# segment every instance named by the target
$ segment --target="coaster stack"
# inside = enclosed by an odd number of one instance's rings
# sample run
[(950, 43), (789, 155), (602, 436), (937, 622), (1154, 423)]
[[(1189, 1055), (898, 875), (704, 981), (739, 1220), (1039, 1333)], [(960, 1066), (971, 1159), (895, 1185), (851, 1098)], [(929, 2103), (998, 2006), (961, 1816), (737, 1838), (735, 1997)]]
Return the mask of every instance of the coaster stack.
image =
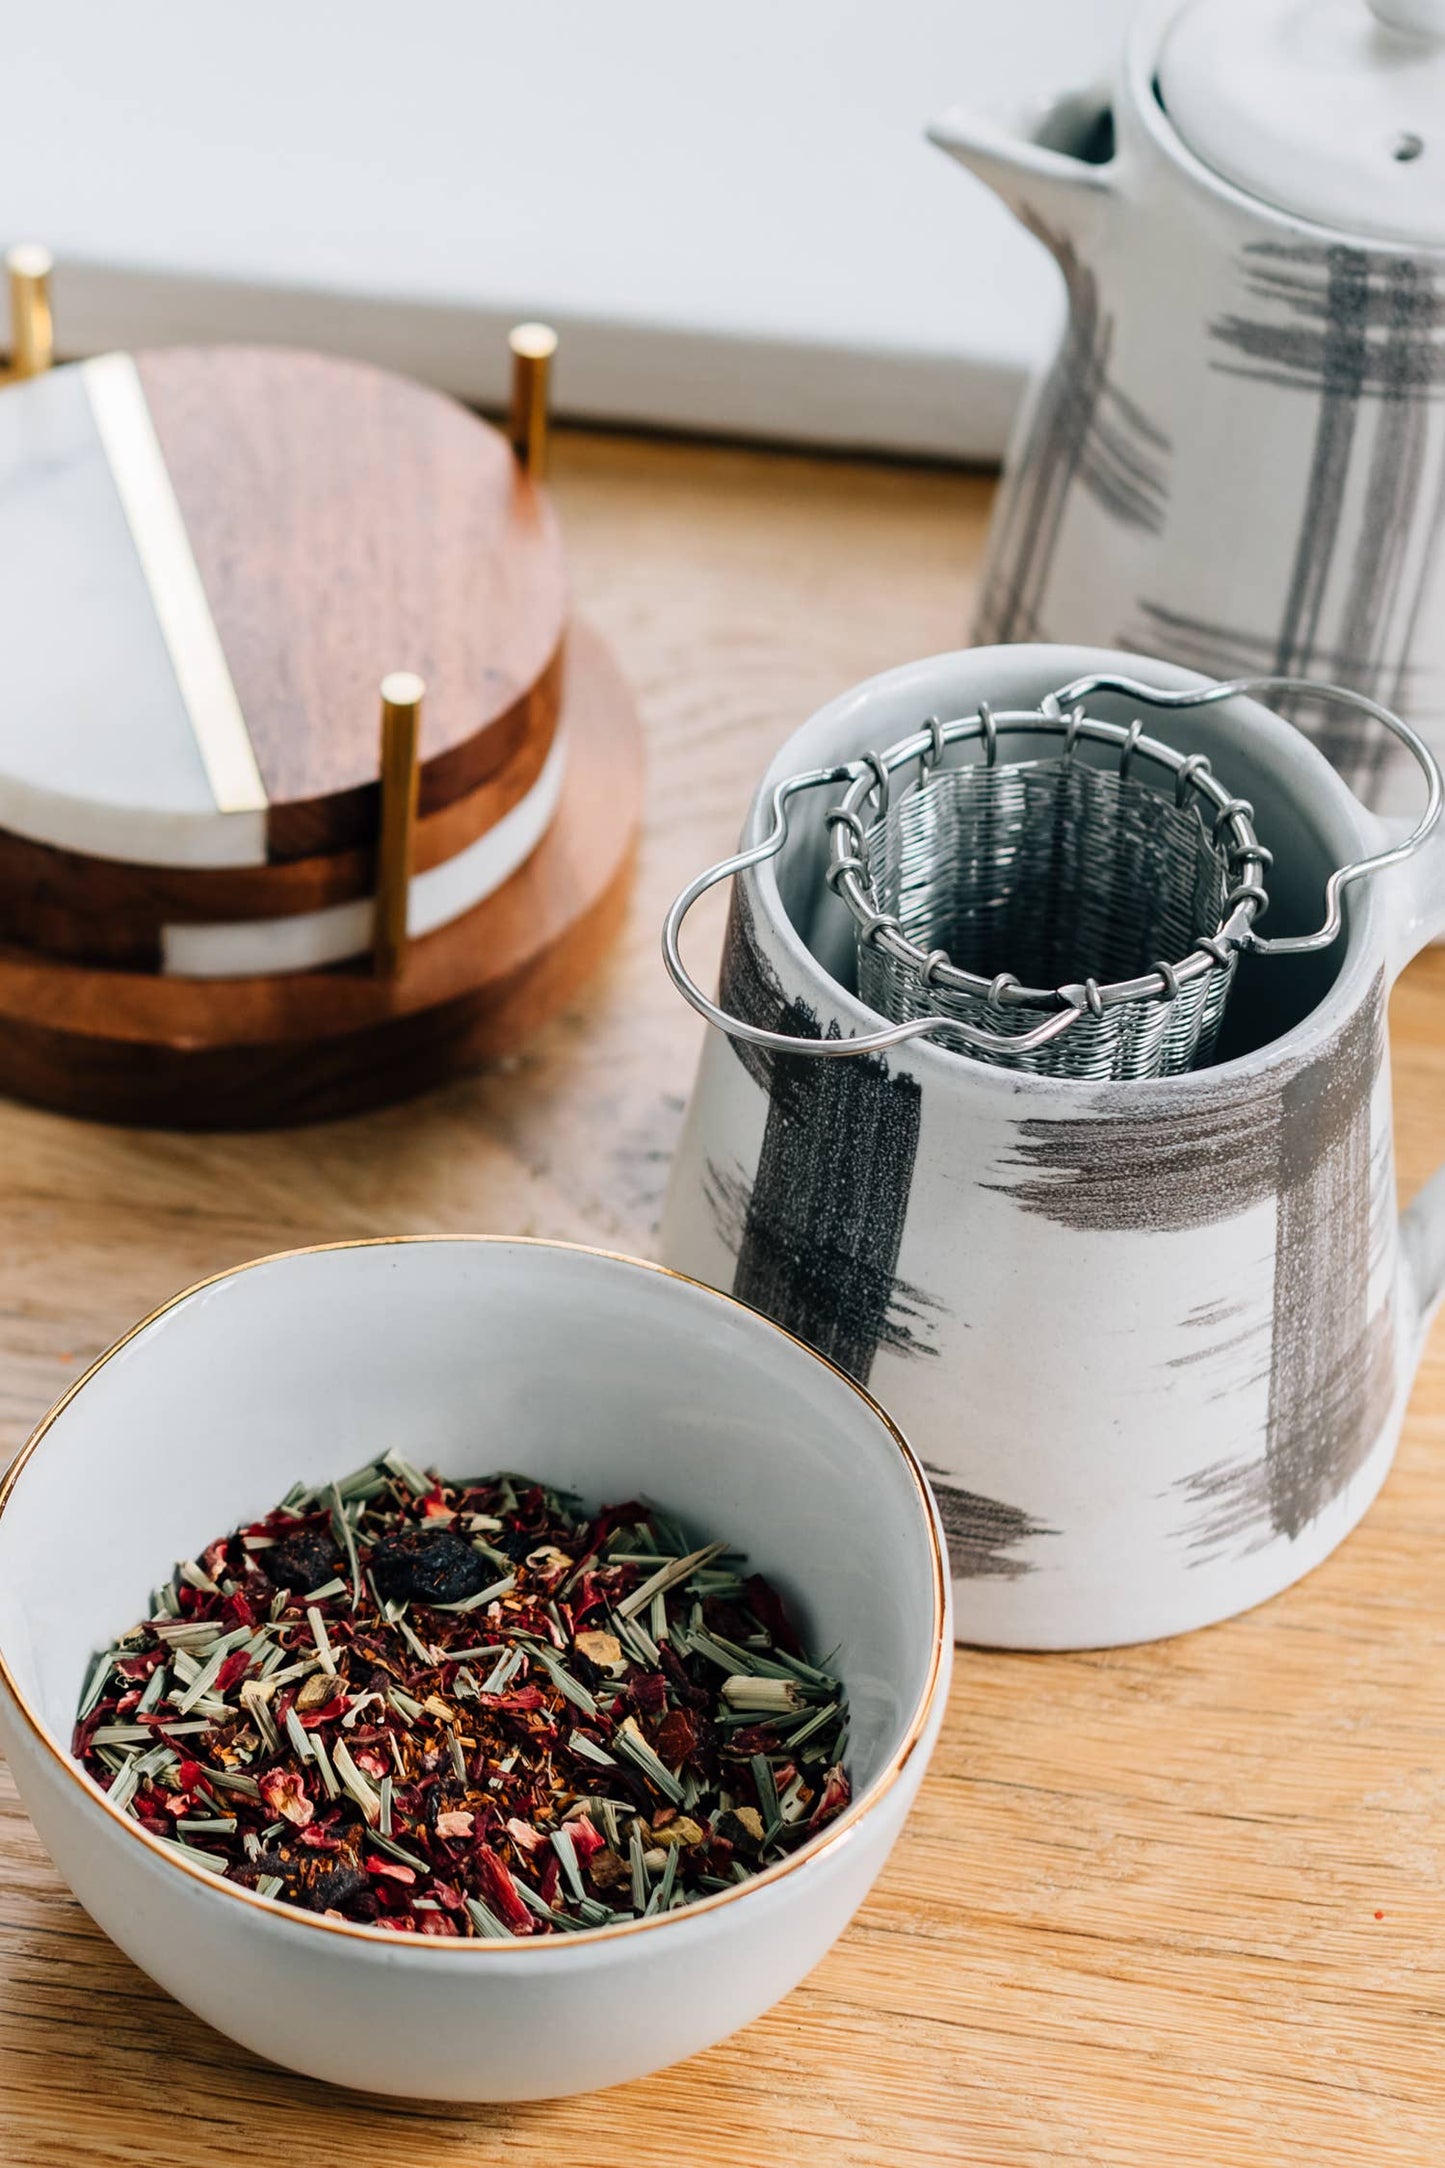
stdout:
[(46, 262), (28, 249), (11, 253), (12, 363), (0, 406), (0, 1090), (89, 1117), (181, 1127), (249, 1127), (325, 1117), (405, 1095), (510, 1047), (572, 992), (595, 963), (623, 907), (640, 802), (640, 743), (633, 703), (599, 638), (569, 618), (564, 552), (543, 481), (550, 332), (530, 325), (515, 333), (511, 440), (441, 394), (368, 366), (300, 352), (236, 346), (114, 354), (51, 368)]

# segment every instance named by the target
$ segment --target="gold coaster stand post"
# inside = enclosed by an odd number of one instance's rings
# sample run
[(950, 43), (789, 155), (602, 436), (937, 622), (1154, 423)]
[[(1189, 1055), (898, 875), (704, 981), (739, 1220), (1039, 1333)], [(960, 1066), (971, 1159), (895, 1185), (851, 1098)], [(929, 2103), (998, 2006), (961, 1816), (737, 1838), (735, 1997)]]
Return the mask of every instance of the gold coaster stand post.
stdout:
[(380, 809), (373, 961), (377, 976), (395, 978), (402, 968), (408, 939), (408, 907), (418, 800), (420, 723), (425, 684), (414, 672), (400, 671), (388, 674), (381, 682), (381, 742)]
[(10, 302), (11, 348), (7, 380), (18, 381), (38, 376), (50, 368), (53, 361), (53, 325), (50, 290), (53, 261), (50, 252), (38, 243), (23, 243), (10, 248), (5, 257)]

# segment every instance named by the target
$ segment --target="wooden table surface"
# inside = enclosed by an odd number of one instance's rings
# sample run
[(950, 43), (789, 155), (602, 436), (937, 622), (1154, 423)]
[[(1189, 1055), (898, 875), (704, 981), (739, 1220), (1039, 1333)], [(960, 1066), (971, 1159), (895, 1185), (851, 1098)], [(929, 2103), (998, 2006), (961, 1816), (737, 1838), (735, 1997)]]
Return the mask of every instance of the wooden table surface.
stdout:
[[(1362, 1529), (1303, 1585), (1239, 1621), (1157, 1647), (1048, 1658), (960, 1652), (948, 1721), (914, 1815), (878, 1888), (841, 1944), (788, 2001), (734, 2040), (652, 2080), (575, 2102), (467, 2110), (422, 2108), (333, 2091), (256, 2062), (163, 1996), (94, 1930), (55, 1875), (8, 1784), (0, 1776), (0, 2160), (15, 2166), (402, 2168), (574, 2162), (593, 2168), (792, 2168), (795, 2163), (1105, 2164), (1112, 2168), (1437, 2164), (1445, 2158), (1445, 1435), (1445, 1339), (1438, 1331), (1420, 1376), (1396, 1469)], [(823, 699), (872, 670), (959, 642), (990, 491), (980, 477), (573, 435), (559, 440), (555, 472), (580, 601), (614, 641), (642, 699), (651, 738), (650, 817), (634, 908), (621, 946), (582, 1001), (501, 1069), (406, 1108), (309, 1132), (220, 1139), (126, 1134), (0, 1106), (0, 1446), (12, 1450), (73, 1375), (141, 1313), (197, 1277), (276, 1247), (388, 1231), (521, 1230), (649, 1251), (700, 1029), (666, 984), (656, 950), (661, 911), (686, 876), (731, 844), (750, 785), (780, 737)], [(1445, 1144), (1445, 953), (1416, 964), (1396, 995), (1393, 1015), (1402, 1182), (1410, 1190)]]

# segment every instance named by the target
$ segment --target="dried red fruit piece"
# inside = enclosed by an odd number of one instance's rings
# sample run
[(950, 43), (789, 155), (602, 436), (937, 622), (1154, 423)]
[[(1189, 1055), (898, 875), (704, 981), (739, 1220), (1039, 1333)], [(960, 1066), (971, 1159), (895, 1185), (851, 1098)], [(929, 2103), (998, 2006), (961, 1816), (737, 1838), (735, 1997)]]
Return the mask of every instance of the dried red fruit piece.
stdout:
[(546, 1698), (541, 1689), (537, 1685), (530, 1684), (503, 1694), (480, 1697), (484, 1707), (496, 1712), (527, 1713), (538, 1711), (544, 1707)]
[(378, 1875), (408, 1886), (416, 1884), (417, 1878), (415, 1870), (399, 1862), (387, 1861), (373, 1855), (365, 1857), (364, 1864), (367, 1873), (374, 1876)]
[(215, 1692), (224, 1695), (245, 1676), (251, 1665), (251, 1658), (245, 1649), (236, 1649), (226, 1656), (215, 1681)]
[(816, 1830), (833, 1817), (851, 1801), (851, 1784), (846, 1771), (840, 1763), (827, 1770), (818, 1804), (807, 1824), (809, 1830)]
[(348, 1697), (344, 1695), (334, 1695), (331, 1699), (300, 1714), (298, 1702), (298, 1716), (304, 1729), (311, 1730), (336, 1721), (345, 1714), (350, 1705)]
[(680, 1709), (669, 1711), (657, 1729), (654, 1744), (658, 1755), (670, 1768), (679, 1768), (696, 1754), (699, 1741), (697, 1727), (689, 1713)]
[(516, 1935), (531, 1935), (535, 1924), (533, 1916), (518, 1892), (509, 1869), (499, 1855), (488, 1845), (477, 1846), (476, 1856), (479, 1874), (486, 1900)]
[(566, 1826), (570, 1834), (577, 1858), (584, 1864), (599, 1850), (604, 1847), (604, 1839), (585, 1813), (569, 1819)]

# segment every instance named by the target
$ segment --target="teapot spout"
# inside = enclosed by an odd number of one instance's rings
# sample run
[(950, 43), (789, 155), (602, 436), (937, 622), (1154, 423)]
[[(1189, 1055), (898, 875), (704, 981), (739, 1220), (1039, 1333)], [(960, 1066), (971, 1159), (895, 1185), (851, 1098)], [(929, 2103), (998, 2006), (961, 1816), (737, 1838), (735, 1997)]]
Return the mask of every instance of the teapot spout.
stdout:
[(1027, 225), (1044, 236), (1075, 237), (1117, 193), (1113, 117), (1107, 91), (1071, 93), (1025, 113), (1003, 116), (961, 108), (950, 109), (927, 129), (928, 138), (985, 183)]

